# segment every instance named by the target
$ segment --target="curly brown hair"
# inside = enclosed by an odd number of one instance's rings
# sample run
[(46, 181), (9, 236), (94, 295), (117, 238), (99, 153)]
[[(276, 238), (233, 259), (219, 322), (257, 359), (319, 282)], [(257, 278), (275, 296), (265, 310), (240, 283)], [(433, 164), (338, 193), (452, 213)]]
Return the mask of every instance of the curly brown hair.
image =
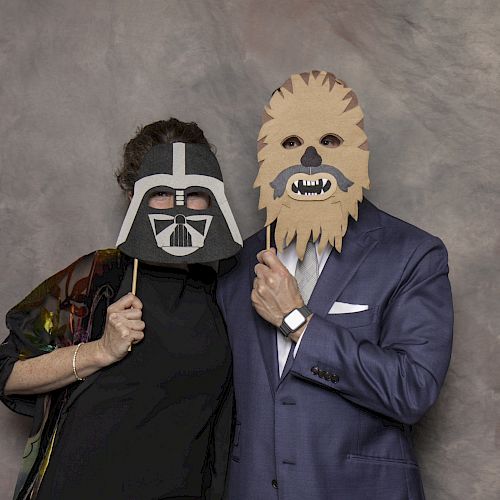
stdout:
[(124, 147), (123, 160), (121, 168), (115, 172), (118, 183), (124, 192), (131, 193), (137, 178), (137, 173), (144, 157), (149, 150), (154, 146), (160, 144), (167, 144), (176, 142), (209, 144), (201, 128), (194, 122), (183, 122), (175, 118), (170, 118), (168, 121), (162, 120), (138, 128), (136, 135)]

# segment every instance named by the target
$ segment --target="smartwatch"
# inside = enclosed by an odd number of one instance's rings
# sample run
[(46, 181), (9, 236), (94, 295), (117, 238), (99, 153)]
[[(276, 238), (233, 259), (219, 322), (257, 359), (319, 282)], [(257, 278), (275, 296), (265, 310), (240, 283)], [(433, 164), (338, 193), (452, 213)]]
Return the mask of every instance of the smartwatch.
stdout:
[(282, 334), (287, 338), (291, 335), (290, 334), (298, 330), (306, 323), (307, 319), (312, 313), (305, 304), (304, 306), (294, 309), (290, 312), (284, 316), (282, 323), (279, 328)]

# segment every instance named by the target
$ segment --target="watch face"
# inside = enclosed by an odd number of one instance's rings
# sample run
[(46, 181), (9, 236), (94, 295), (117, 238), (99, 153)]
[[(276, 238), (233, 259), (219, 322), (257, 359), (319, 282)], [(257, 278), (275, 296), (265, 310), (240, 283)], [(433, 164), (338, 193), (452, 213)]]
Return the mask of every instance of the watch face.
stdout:
[(284, 318), (284, 321), (289, 328), (293, 331), (297, 330), (297, 329), (305, 323), (306, 319), (302, 313), (299, 310), (295, 309)]

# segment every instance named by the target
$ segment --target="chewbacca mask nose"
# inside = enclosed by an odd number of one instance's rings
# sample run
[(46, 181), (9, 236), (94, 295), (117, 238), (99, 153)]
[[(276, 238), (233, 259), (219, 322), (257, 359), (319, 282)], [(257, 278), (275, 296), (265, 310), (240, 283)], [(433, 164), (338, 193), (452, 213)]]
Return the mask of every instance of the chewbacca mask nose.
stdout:
[(318, 154), (316, 150), (313, 146), (309, 146), (301, 158), (301, 162), (302, 166), (307, 167), (319, 167), (322, 163), (322, 157)]

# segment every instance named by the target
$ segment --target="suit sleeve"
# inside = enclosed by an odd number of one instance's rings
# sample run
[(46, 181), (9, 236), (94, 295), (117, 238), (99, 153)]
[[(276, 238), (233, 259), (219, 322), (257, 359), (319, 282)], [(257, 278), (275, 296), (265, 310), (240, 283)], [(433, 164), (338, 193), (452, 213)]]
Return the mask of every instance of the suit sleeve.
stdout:
[(397, 287), (382, 314), (380, 321), (380, 339), (377, 344), (358, 339), (353, 331), (315, 314), (309, 324), (292, 368), (292, 373), (310, 382), (341, 395), (354, 403), (404, 423), (412, 424), (420, 419), (436, 400), (449, 365), (452, 341), (453, 313), (446, 249), (438, 238), (422, 243), (410, 257)]

